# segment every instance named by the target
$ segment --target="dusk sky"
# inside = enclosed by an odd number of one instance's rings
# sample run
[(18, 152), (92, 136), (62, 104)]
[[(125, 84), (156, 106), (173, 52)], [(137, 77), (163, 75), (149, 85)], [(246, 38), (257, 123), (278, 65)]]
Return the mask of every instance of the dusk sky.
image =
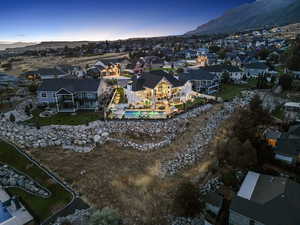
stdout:
[(33, 0), (1, 0), (0, 5), (1, 10), (0, 17), (0, 42), (7, 41), (68, 41), (89, 40), (93, 41), (122, 39), (134, 37), (142, 37), (172, 35), (182, 34), (186, 32), (194, 29), (199, 25), (206, 22), (211, 19), (221, 15), (226, 10), (235, 7), (247, 2), (252, 2), (255, 0), (154, 0), (150, 1), (120, 0), (109, 1), (97, 0)]

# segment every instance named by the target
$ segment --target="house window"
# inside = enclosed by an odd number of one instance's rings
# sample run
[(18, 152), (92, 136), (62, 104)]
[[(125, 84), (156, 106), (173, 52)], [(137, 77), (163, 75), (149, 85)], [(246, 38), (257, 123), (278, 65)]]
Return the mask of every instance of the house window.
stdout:
[(46, 98), (47, 96), (46, 92), (42, 92), (41, 95), (41, 97)]

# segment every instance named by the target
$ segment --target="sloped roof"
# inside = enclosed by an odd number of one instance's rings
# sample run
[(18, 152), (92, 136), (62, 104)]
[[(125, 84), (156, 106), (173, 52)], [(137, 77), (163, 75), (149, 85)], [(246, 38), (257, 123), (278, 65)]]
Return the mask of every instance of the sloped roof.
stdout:
[(40, 75), (41, 76), (57, 75), (62, 75), (67, 73), (67, 72), (60, 70), (56, 68), (38, 68), (40, 69), (36, 70), (36, 73)]
[(183, 73), (179, 74), (179, 79), (184, 81), (191, 80), (213, 80), (217, 78), (217, 76), (216, 75), (209, 72), (204, 69), (200, 69), (196, 70), (192, 70), (187, 73)]
[(274, 150), (275, 153), (280, 153), (284, 155), (290, 156), (294, 156), (295, 157), (299, 155), (300, 151), (300, 139), (281, 138), (280, 138), (276, 147)]
[(288, 130), (289, 135), (296, 136), (300, 137), (300, 125), (295, 125), (291, 127), (290, 126), (289, 132)]
[(243, 71), (238, 68), (240, 67), (230, 65), (220, 64), (219, 65), (215, 65), (204, 67), (205, 70), (209, 72), (220, 72), (218, 73), (227, 71), (230, 72), (239, 72)]
[(145, 88), (150, 88), (152, 89), (164, 78), (169, 82), (175, 87), (179, 87), (184, 85), (186, 83), (183, 81), (181, 81), (177, 79), (172, 75), (168, 73), (161, 70), (157, 70), (159, 71), (153, 71), (141, 74), (143, 75), (138, 78), (135, 78), (133, 79), (132, 88), (133, 91), (139, 91), (144, 89)]
[[(253, 191), (249, 200), (240, 196), (236, 196), (231, 203), (230, 209), (240, 214), (260, 222), (266, 225), (275, 225), (296, 224), (300, 224), (300, 212), (299, 214), (300, 207), (299, 203), (300, 195), (300, 185), (286, 178), (279, 177), (275, 177), (267, 175), (258, 174), (259, 176)], [(248, 173), (245, 179), (246, 181), (248, 178)]]
[(100, 80), (96, 79), (48, 79), (43, 81), (41, 85), (38, 89), (38, 91), (57, 91), (61, 89), (64, 89), (71, 92), (86, 91), (97, 91), (100, 84)]
[(266, 64), (258, 62), (257, 63), (253, 63), (245, 65), (246, 68), (253, 69), (263, 69), (264, 70), (269, 68)]
[(222, 206), (223, 201), (223, 197), (218, 194), (219, 193), (214, 192), (210, 192), (206, 194), (204, 198), (204, 200), (205, 202), (213, 205), (214, 206), (221, 208)]

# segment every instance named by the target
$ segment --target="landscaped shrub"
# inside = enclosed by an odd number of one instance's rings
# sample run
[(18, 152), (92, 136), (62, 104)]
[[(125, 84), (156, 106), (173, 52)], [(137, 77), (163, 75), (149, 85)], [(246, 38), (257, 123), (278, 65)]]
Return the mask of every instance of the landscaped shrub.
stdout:
[(31, 93), (36, 93), (38, 87), (39, 86), (35, 84), (31, 84), (28, 88)]
[(189, 182), (185, 182), (180, 185), (175, 195), (174, 201), (173, 204), (173, 209), (175, 216), (193, 217), (198, 214), (200, 213), (201, 209), (200, 194), (198, 189), (196, 186)]
[(227, 186), (233, 186), (233, 187), (237, 185), (237, 181), (238, 182), (236, 177), (234, 173), (235, 172), (228, 172), (224, 174), (223, 173), (222, 179), (223, 183)]
[(89, 221), (89, 225), (119, 225), (121, 221), (121, 218), (116, 210), (112, 209), (106, 207), (101, 210), (98, 210), (92, 214)]

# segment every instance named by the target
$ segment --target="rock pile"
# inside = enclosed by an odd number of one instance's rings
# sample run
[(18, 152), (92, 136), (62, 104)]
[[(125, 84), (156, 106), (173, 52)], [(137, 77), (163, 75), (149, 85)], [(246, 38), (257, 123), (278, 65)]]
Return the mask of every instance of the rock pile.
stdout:
[(32, 116), (28, 116), (25, 112), (25, 108), (28, 106), (31, 106), (32, 108), (32, 109), (36, 107), (36, 102), (32, 99), (26, 99), (26, 100), (22, 102), (16, 106), (15, 110), (10, 111), (6, 113), (4, 113), (4, 115), (8, 120), (11, 114), (13, 114), (14, 115), (17, 122), (20, 121), (24, 121), (28, 120), (32, 118)]
[(204, 184), (200, 186), (200, 193), (204, 195), (210, 192), (215, 192), (220, 189), (220, 187), (224, 185), (222, 181), (220, 181), (219, 177), (216, 177), (209, 180), (209, 181)]
[(68, 222), (68, 224), (77, 225), (87, 225), (88, 223), (89, 218), (92, 212), (92, 209), (86, 209), (84, 210), (75, 210), (75, 213), (67, 216), (65, 217), (59, 217), (53, 225), (60, 225), (65, 223)]
[(171, 225), (202, 225), (206, 224), (202, 218), (196, 218), (180, 217), (176, 217), (172, 219)]
[(231, 114), (239, 107), (243, 107), (247, 105), (251, 100), (254, 95), (255, 94), (251, 92), (246, 92), (243, 97), (239, 98), (235, 98), (232, 102), (224, 103), (223, 109), (209, 116), (206, 127), (202, 128), (199, 128), (198, 132), (194, 134), (193, 138), (194, 142), (185, 149), (185, 150), (178, 154), (178, 153), (175, 154), (173, 159), (163, 162), (161, 166), (161, 176), (173, 175), (179, 170), (192, 165), (203, 157), (207, 146), (214, 136), (215, 132), (221, 123), (221, 122), (230, 117)]
[(17, 170), (7, 166), (8, 165), (1, 165), (0, 163), (0, 185), (4, 187), (15, 187), (20, 188), (24, 190), (29, 193), (45, 198), (49, 197), (51, 193), (46, 189), (44, 188), (32, 179), (18, 171)]
[[(213, 106), (209, 104), (200, 107), (180, 116), (169, 120), (159, 121), (97, 121), (90, 123), (87, 127), (86, 125), (76, 126), (67, 126), (55, 125), (45, 126), (38, 129), (37, 128), (10, 122), (7, 118), (2, 118), (0, 121), (0, 137), (9, 141), (21, 148), (42, 148), (54, 146), (61, 146), (66, 149), (71, 149), (77, 152), (90, 152), (97, 144), (100, 145), (108, 141), (112, 141), (124, 147), (128, 147), (143, 151), (153, 150), (168, 145), (179, 133), (184, 132), (186, 120), (189, 118), (194, 117), (210, 109)], [(119, 138), (113, 137), (113, 133), (124, 134), (141, 134), (148, 137), (163, 137), (163, 140), (159, 142), (150, 142), (143, 144), (139, 144), (125, 138)]]

